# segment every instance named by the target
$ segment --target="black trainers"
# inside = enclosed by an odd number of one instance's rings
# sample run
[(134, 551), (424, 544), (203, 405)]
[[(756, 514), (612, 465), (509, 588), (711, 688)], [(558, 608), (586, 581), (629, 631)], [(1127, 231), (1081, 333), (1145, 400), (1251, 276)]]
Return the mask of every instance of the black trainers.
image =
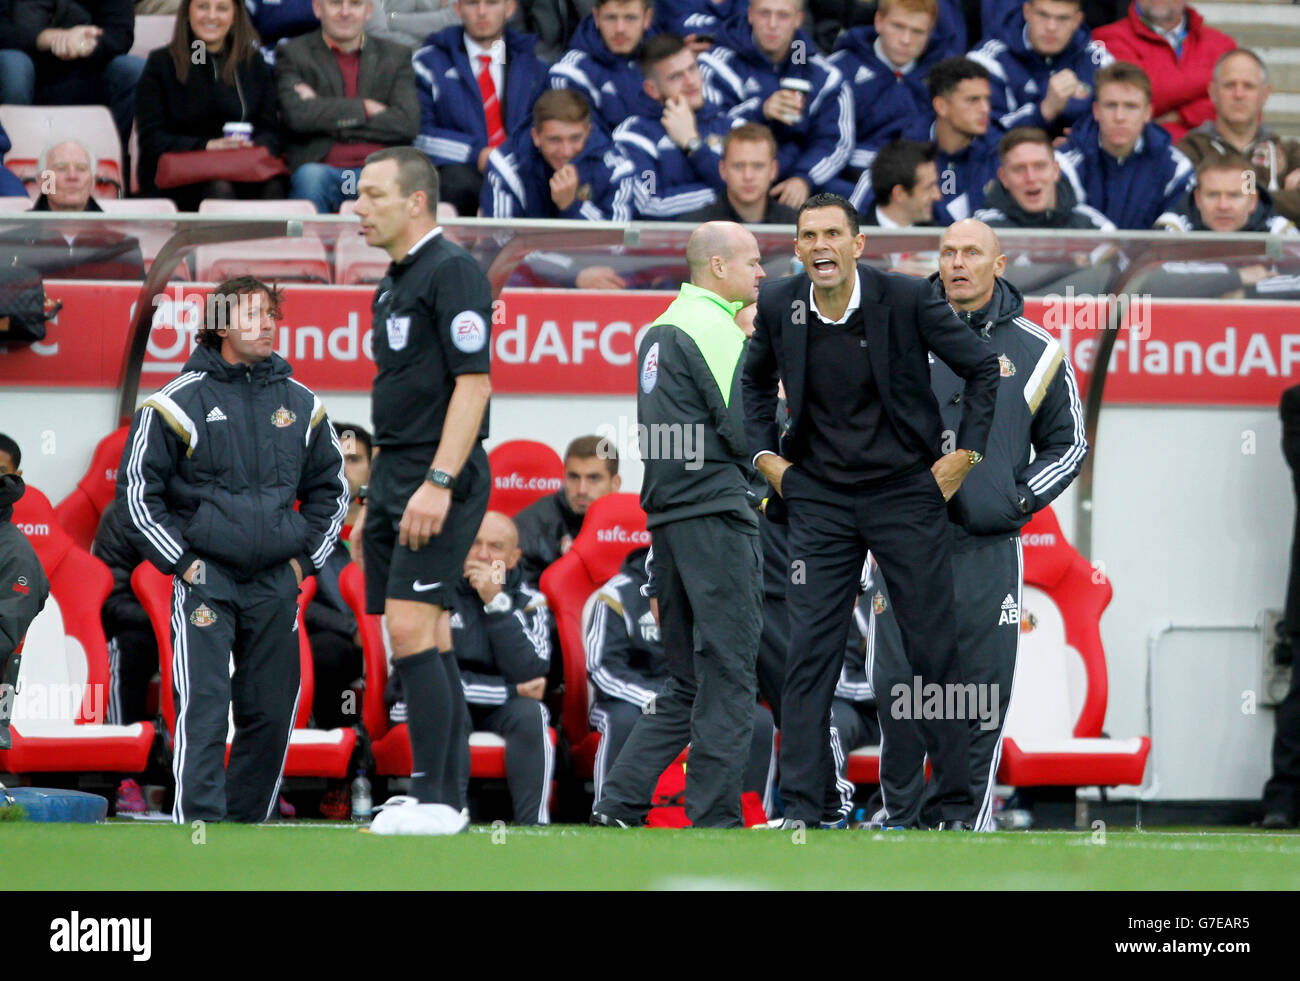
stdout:
[(590, 816), (589, 824), (593, 826), (626, 829), (644, 826), (642, 822), (634, 822), (616, 817), (594, 809)]
[(1280, 830), (1292, 828), (1295, 824), (1288, 815), (1280, 811), (1270, 811), (1265, 814), (1259, 824), (1260, 828), (1271, 830)]
[(939, 831), (973, 831), (973, 827), (970, 823), (959, 820), (940, 821), (933, 829)]

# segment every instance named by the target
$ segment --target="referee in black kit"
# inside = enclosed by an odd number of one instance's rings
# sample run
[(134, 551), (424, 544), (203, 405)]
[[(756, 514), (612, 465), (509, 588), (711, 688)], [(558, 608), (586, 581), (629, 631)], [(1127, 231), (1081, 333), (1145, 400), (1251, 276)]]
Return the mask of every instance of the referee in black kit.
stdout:
[(376, 817), (370, 829), (379, 834), (448, 834), (465, 830), (463, 790), (468, 765), (467, 712), (454, 653), (436, 646), (440, 626), (445, 632), (456, 583), (487, 506), (490, 484), (487, 458), (480, 441), (487, 436), (490, 351), (491, 294), (487, 279), (469, 253), (446, 239), (436, 221), (438, 174), (425, 155), (412, 147), (394, 147), (370, 154), (358, 181), (357, 213), (366, 242), (387, 250), (393, 261), (373, 300), (373, 348), (378, 370), (373, 389), (372, 418), (376, 451), (366, 501), (352, 534), (353, 556), (364, 564), (367, 612), (384, 614), (385, 637), (407, 702), (413, 769), (409, 796), (392, 797)]
[[(866, 551), (871, 548), (889, 583), (908, 661), (923, 683), (959, 684), (947, 502), (982, 456), (992, 421), (999, 375), (998, 359), (930, 288), (925, 280), (880, 272), (857, 262), (865, 245), (854, 206), (840, 196), (822, 193), (809, 198), (799, 210), (795, 250), (806, 271), (763, 287), (743, 373), (746, 430), (757, 467), (779, 494), (790, 525), (789, 617), (803, 628), (791, 642), (782, 702), (781, 787), (788, 825), (815, 826), (832, 813), (830, 711)], [(934, 719), (921, 724), (933, 770), (940, 829), (968, 831), (974, 818), (969, 775), (969, 736), (966, 720)], [(946, 454), (939, 410), (930, 386), (929, 350), (967, 381), (962, 426)], [(783, 380), (790, 413), (789, 430), (779, 439), (775, 419), (778, 379)]]

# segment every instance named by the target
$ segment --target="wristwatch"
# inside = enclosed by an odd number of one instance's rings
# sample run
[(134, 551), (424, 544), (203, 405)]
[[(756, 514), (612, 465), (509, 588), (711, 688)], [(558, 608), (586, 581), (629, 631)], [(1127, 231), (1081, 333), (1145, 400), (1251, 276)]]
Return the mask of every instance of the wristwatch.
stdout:
[(436, 468), (432, 468), (427, 472), (425, 480), (441, 488), (448, 489), (452, 488), (455, 478), (447, 472)]
[(367, 501), (369, 491), (368, 490), (368, 485), (363, 484), (359, 486), (356, 496), (357, 502), (363, 505), (365, 505)]
[(984, 454), (978, 451), (970, 450), (968, 454), (969, 465), (973, 467), (984, 459)]
[(685, 153), (689, 156), (694, 154), (703, 144), (703, 140), (697, 135), (689, 140), (685, 148)]
[(1030, 513), (1029, 503), (1023, 495), (1018, 495), (1018, 506), (1020, 513), (1026, 515)]
[(483, 605), (484, 613), (505, 613), (510, 611), (513, 606), (510, 596), (504, 591), (493, 598), (491, 602)]

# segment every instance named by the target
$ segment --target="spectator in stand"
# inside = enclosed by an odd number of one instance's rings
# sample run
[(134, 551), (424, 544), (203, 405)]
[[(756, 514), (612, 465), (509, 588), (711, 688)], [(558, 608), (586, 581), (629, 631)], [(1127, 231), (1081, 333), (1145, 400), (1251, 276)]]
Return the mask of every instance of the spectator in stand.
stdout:
[[(873, 0), (810, 0), (809, 11), (813, 24), (811, 32), (820, 50), (827, 53), (834, 51), (842, 34), (863, 27), (871, 26), (881, 7)], [(968, 4), (963, 0), (938, 0), (938, 19), (931, 36), (931, 44), (927, 48), (926, 57), (936, 61), (962, 55), (969, 47), (967, 40), (977, 36), (978, 16), (967, 10)], [(971, 25), (975, 26), (976, 32), (971, 33)]]
[(1096, 94), (1091, 118), (1080, 121), (1058, 153), (1063, 169), (1073, 185), (1080, 203), (1088, 204), (1102, 213), (1120, 229), (1149, 229), (1160, 215), (1175, 205), (1185, 194), (1194, 180), (1193, 165), (1174, 145), (1167, 131), (1151, 122), (1151, 83), (1143, 69), (1126, 62), (1115, 62), (1098, 71), (1095, 82)]
[(398, 44), (364, 35), (364, 27), (372, 5), (368, 0), (313, 0), (322, 28), (281, 43), (274, 71), (282, 117), (285, 154), (292, 173), (289, 197), (310, 200), (320, 213), (336, 213), (343, 201), (356, 199), (356, 184), (366, 156), (390, 145), (407, 145), (416, 135), (419, 111), (409, 50)]
[(1113, 58), (1135, 64), (1144, 70), (1151, 83), (1150, 101), (1155, 122), (1163, 126), (1176, 142), (1189, 131), (1214, 117), (1214, 107), (1207, 93), (1214, 66), (1221, 56), (1236, 47), (1235, 41), (1227, 35), (1204, 24), (1202, 17), (1183, 0), (1135, 0), (1124, 19), (1094, 30), (1094, 40), (1104, 45)]
[(657, 117), (662, 108), (643, 90), (644, 79), (638, 62), (639, 50), (650, 28), (653, 15), (650, 0), (598, 0), (591, 16), (582, 20), (569, 45), (569, 49), (551, 69), (546, 83), (552, 89), (571, 89), (581, 92), (592, 109), (598, 127), (609, 135), (626, 119), (635, 115)]
[(369, 481), (372, 446), (369, 431), (354, 424), (335, 422), (333, 426), (344, 455), (344, 471), (349, 486), (350, 504), (336, 546), (317, 575), (317, 593), (303, 615), (313, 656), (315, 680), (313, 718), (317, 728), (328, 729), (349, 726), (359, 720), (355, 700), (348, 698), (354, 681), (364, 674), (364, 666), (358, 624), (350, 608), (343, 600), (339, 586), (339, 576), (350, 561), (349, 540), (352, 526), (361, 508), (361, 490)]
[[(985, 206), (974, 217), (993, 228), (1075, 229), (1112, 232), (1116, 226), (1095, 208), (1079, 203), (1071, 182), (1063, 178), (1049, 138), (1043, 130), (1031, 127), (1019, 127), (1006, 134), (999, 143), (1000, 164), (997, 181), (986, 197)], [(1071, 286), (1078, 294), (1103, 291), (1116, 267), (1115, 248), (1105, 245), (1090, 249), (1067, 249), (1049, 240), (1034, 240), (1018, 255), (1010, 256), (1003, 277), (1023, 292), (1058, 293)]]
[(375, 0), (374, 8), (366, 27), (367, 36), (379, 37), (402, 44), (413, 50), (419, 48), (432, 35), (461, 22), (453, 0)]
[(155, 178), (159, 157), (167, 152), (230, 149), (251, 145), (245, 137), (222, 135), (226, 122), (252, 123), (251, 144), (264, 146), (273, 154), (279, 154), (279, 119), (273, 72), (258, 52), (257, 37), (243, 4), (232, 0), (182, 0), (171, 43), (150, 53), (137, 91), (137, 120), (140, 150), (138, 172), (142, 195), (171, 197), (182, 210), (195, 210), (203, 198), (282, 199), (287, 185), (280, 177), (263, 182), (213, 180), (162, 190), (156, 187)]
[(1104, 214), (1086, 204), (1078, 203), (1073, 187), (1061, 175), (1061, 168), (1054, 154), (1050, 137), (1041, 128), (1017, 127), (1006, 134), (999, 143), (1000, 166), (997, 172), (998, 180), (986, 196), (986, 206), (974, 216), (992, 227), (1077, 229), (1115, 231), (1115, 225)]
[(734, 124), (731, 117), (706, 104), (696, 54), (677, 35), (661, 34), (644, 43), (639, 66), (645, 78), (644, 91), (656, 104), (661, 114), (631, 117), (614, 130), (615, 144), (631, 163), (638, 178), (633, 184), (636, 216), (648, 220), (671, 220), (714, 203), (725, 184), (720, 168), (723, 139)]
[[(1204, 156), (1197, 166), (1195, 187), (1176, 208), (1159, 216), (1155, 227), (1177, 232), (1260, 232), (1295, 238), (1296, 226), (1287, 218), (1276, 213), (1266, 192), (1258, 190), (1250, 162), (1234, 150)], [(1300, 269), (1292, 259), (1287, 270), (1280, 272), (1272, 261), (1226, 262), (1205, 261), (1165, 263), (1139, 281), (1141, 290), (1157, 296), (1172, 296), (1268, 299), (1293, 299), (1300, 295)]]
[[(70, 224), (60, 223), (17, 229), (0, 236), (0, 255), (7, 263), (11, 254), (20, 263), (38, 270), (43, 276), (72, 279), (144, 279), (142, 254), (138, 240), (103, 225), (86, 223)], [(42, 192), (30, 209), (34, 212), (72, 213), (98, 213), (102, 210), (93, 197), (95, 162), (84, 146), (75, 140), (66, 140), (45, 148), (38, 161), (38, 181)]]
[(796, 224), (797, 211), (775, 199), (771, 192), (778, 170), (776, 141), (768, 127), (758, 123), (744, 123), (730, 130), (723, 139), (722, 159), (718, 167), (727, 192), (710, 205), (693, 212), (684, 218), (697, 224), (715, 220), (732, 221), (744, 224)]
[[(0, 196), (10, 196), (14, 197), (27, 195), (26, 187), (21, 179), (15, 174), (0, 164)], [(8, 153), (12, 145), (2, 126), (0, 126), (0, 161)], [(0, 73), (4, 70), (3, 58), (0, 58)], [(6, 52), (0, 52), (1, 56)]]
[(743, 21), (748, 7), (748, 0), (660, 0), (654, 6), (654, 26), (656, 31), (679, 36), (697, 54), (710, 48), (720, 30), (734, 21)]
[(876, 150), (933, 119), (933, 110), (924, 79), (929, 68), (947, 55), (933, 41), (939, 9), (937, 0), (881, 0), (873, 26), (854, 27), (841, 34), (830, 60), (841, 73), (852, 92), (855, 112), (855, 146), (849, 158), (845, 177), (848, 187), (870, 169)]
[(928, 128), (916, 127), (913, 137), (937, 143), (936, 165), (940, 178), (941, 201), (935, 208), (937, 223), (943, 225), (968, 217), (982, 205), (986, 187), (996, 173), (998, 129), (990, 126), (991, 81), (988, 69), (969, 58), (951, 58), (936, 64), (925, 78), (936, 120)]
[[(595, 804), (601, 800), (604, 781), (621, 752), (639, 716), (654, 710), (655, 700), (670, 679), (657, 614), (644, 590), (650, 581), (646, 569), (648, 546), (629, 553), (619, 572), (596, 593), (589, 626), (583, 631), (587, 670), (594, 695), (589, 720), (601, 737), (594, 764)], [(756, 702), (748, 760), (741, 782), (741, 791), (758, 795), (767, 814), (772, 812), (773, 779), (775, 772), (774, 733), (772, 713)]]
[(11, 437), (6, 434), (0, 433), (0, 475), (9, 474), (22, 475), (21, 464), (22, 455), (19, 444)]
[(1089, 113), (1095, 71), (1114, 60), (1100, 43), (1089, 39), (1088, 29), (1083, 26), (1082, 0), (1027, 0), (1021, 12), (1007, 22), (1000, 36), (987, 41), (969, 56), (986, 67), (992, 75), (991, 110), (1003, 132), (1019, 126), (1037, 127), (1056, 137)]
[(1215, 66), (1209, 88), (1209, 97), (1215, 109), (1215, 117), (1192, 130), (1176, 145), (1195, 165), (1206, 156), (1234, 150), (1246, 157), (1254, 169), (1258, 186), (1269, 193), (1278, 212), (1293, 221), (1300, 221), (1300, 140), (1281, 137), (1262, 123), (1262, 111), (1271, 92), (1266, 68), (1256, 53), (1248, 49), (1239, 48), (1222, 55)]
[(567, 552), (581, 529), (586, 512), (591, 503), (607, 494), (619, 492), (621, 485), (617, 449), (605, 439), (592, 435), (575, 438), (567, 447), (564, 456), (564, 483), (560, 490), (536, 501), (516, 515), (515, 520), (521, 552), (521, 568), (525, 581), (536, 586), (545, 569)]
[(0, 102), (27, 105), (104, 105), (109, 108), (124, 147), (132, 128), (136, 86), (144, 64), (142, 59), (128, 54), (134, 41), (134, 13), (130, 0), (78, 0), (74, 3), (51, 0), (12, 0), (9, 26), (0, 15), (0, 30), (7, 34), (4, 44), (12, 47), (0, 59)]
[[(858, 208), (862, 225), (879, 227), (883, 229), (901, 228), (934, 224), (934, 208), (941, 198), (936, 160), (938, 150), (935, 144), (906, 139), (900, 139), (889, 143), (881, 149), (855, 189), (855, 204)], [(863, 189), (864, 182), (870, 186), (870, 197)]]
[(320, 27), (319, 15), (315, 8), (316, 0), (243, 0), (253, 25), (268, 57), (268, 61), (274, 62), (274, 52), (281, 41), (313, 32)]
[(515, 0), (455, 0), (453, 8), (465, 22), (431, 35), (413, 57), (421, 116), (414, 146), (424, 151), (439, 170), (441, 199), (455, 206), (460, 215), (476, 216), (490, 152), (503, 144), (508, 136), (526, 128), (535, 100), (544, 87), (548, 67), (534, 52), (536, 38), (505, 27), (516, 8)]
[[(550, 824), (549, 799), (554, 771), (554, 751), (549, 732), (550, 715), (542, 700), (551, 666), (551, 619), (544, 595), (527, 585), (518, 564), (521, 555), (515, 525), (504, 513), (487, 511), (464, 564), (464, 578), (459, 582), (450, 619), (450, 645), (458, 662), (472, 729), (494, 732), (505, 740), (505, 765), (516, 825)], [(468, 780), (469, 766), (463, 772)]]
[(631, 163), (623, 157), (600, 130), (593, 127), (587, 102), (578, 91), (554, 88), (543, 93), (534, 105), (532, 129), (521, 130), (491, 153), (479, 204), (483, 218), (552, 218), (627, 221), (631, 218), (634, 170)]
[(768, 123), (778, 144), (779, 182), (771, 189), (782, 204), (797, 210), (810, 194), (827, 186), (844, 169), (854, 142), (853, 97), (839, 70), (815, 50), (811, 36), (800, 28), (804, 19), (803, 0), (751, 0), (747, 20), (727, 26), (718, 34), (717, 45), (700, 57), (707, 100), (741, 121)]

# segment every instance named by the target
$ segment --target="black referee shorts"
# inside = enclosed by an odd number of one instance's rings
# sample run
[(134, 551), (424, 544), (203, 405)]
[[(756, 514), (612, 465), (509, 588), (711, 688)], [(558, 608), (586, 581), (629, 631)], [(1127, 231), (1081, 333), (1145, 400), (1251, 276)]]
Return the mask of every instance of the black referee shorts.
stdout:
[(451, 608), (455, 585), (463, 575), (463, 564), (486, 512), (491, 486), (487, 457), (480, 443), (475, 445), (452, 491), (452, 503), (441, 532), (417, 551), (399, 544), (399, 526), (408, 500), (424, 480), (437, 447), (385, 449), (374, 459), (364, 530), (364, 545), (367, 613), (383, 614), (386, 598), (409, 600)]

